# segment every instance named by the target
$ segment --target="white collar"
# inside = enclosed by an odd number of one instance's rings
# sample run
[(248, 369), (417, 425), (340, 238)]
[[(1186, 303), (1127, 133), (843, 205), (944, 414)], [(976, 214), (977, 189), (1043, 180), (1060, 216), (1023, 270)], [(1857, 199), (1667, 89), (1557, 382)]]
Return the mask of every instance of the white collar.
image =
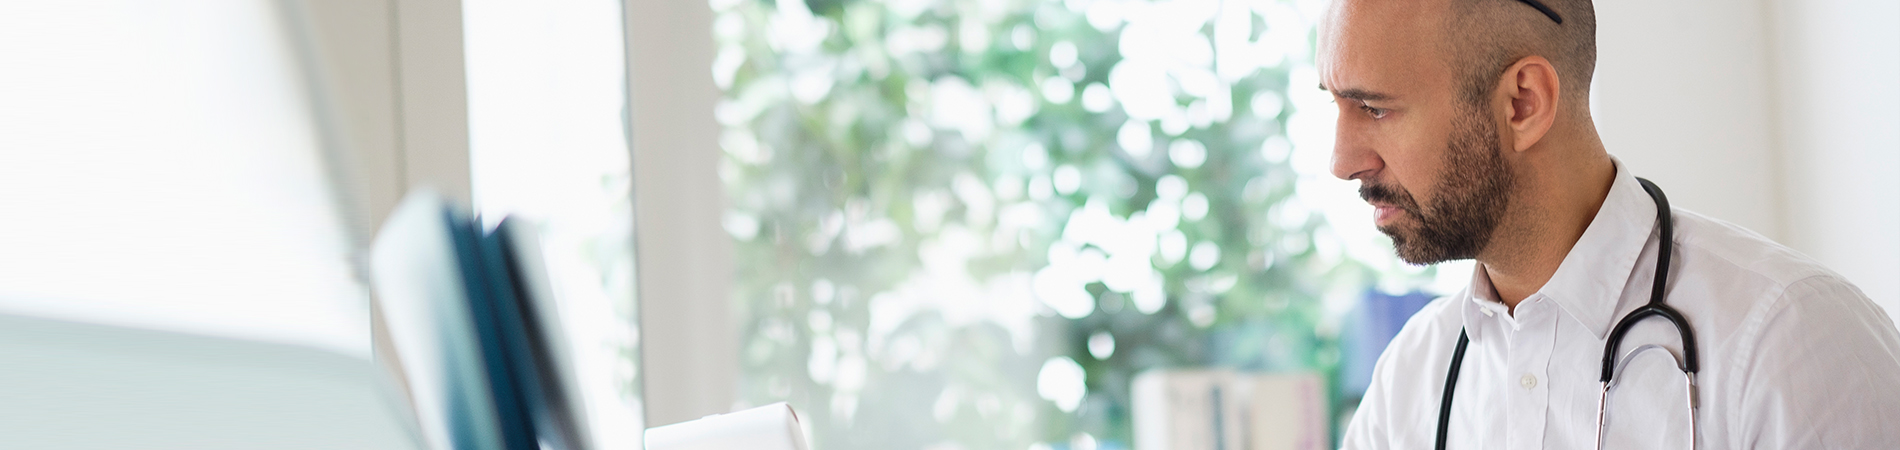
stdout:
[[(1612, 324), (1619, 301), (1647, 242), (1656, 232), (1656, 215), (1655, 204), (1624, 164), (1612, 157), (1616, 172), (1612, 186), (1593, 220), (1546, 284), (1526, 299), (1542, 296), (1555, 302), (1563, 311), (1602, 340)], [(1486, 302), (1497, 303), (1491, 282), (1482, 265), (1478, 263), (1468, 288), (1463, 317), (1466, 332), (1472, 340), (1479, 340), (1483, 327), (1473, 326), (1485, 319)]]

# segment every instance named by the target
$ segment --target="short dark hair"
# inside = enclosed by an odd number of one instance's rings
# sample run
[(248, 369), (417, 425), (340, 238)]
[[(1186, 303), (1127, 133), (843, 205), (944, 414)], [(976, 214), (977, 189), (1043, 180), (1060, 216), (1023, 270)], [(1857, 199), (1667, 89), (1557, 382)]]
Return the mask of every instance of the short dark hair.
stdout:
[(1587, 107), (1587, 100), (1596, 58), (1596, 19), (1592, 0), (1544, 0), (1540, 1), (1564, 18), (1561, 25), (1529, 5), (1516, 0), (1454, 0), (1445, 23), (1444, 49), (1453, 57), (1446, 60), (1459, 83), (1461, 98), (1474, 105), (1485, 101), (1502, 72), (1522, 58), (1535, 55), (1551, 60), (1559, 76), (1562, 96), (1575, 107)]

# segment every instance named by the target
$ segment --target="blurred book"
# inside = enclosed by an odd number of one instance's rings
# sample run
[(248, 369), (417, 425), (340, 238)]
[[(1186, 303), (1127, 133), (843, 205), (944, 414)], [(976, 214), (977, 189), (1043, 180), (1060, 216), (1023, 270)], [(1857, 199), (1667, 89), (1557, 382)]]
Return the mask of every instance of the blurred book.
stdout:
[(726, 414), (716, 415), (647, 430), (645, 437), (646, 450), (807, 450), (802, 427), (795, 412), (790, 405), (782, 402)]
[(589, 450), (586, 415), (576, 395), (577, 382), (558, 329), (557, 313), (542, 273), (533, 240), (517, 220), (503, 220), (495, 230), (484, 232), (470, 214), (430, 192), (421, 191), (410, 195), (393, 213), (378, 236), (371, 253), (371, 271), (390, 340), (423, 436), (432, 450)]
[(1138, 375), (1131, 386), (1135, 450), (1320, 450), (1330, 445), (1328, 405), (1324, 382), (1318, 374), (1250, 374), (1224, 370), (1155, 370)]
[[(430, 450), (591, 450), (602, 446), (590, 438), (588, 414), (559, 316), (530, 227), (517, 219), (503, 219), (493, 230), (483, 231), (472, 215), (432, 193), (423, 190), (408, 197), (393, 213), (378, 236), (371, 253), (371, 270), (395, 363), (406, 384), (418, 427)], [(796, 414), (788, 404), (781, 403), (647, 430), (648, 450), (805, 450), (807, 446)]]

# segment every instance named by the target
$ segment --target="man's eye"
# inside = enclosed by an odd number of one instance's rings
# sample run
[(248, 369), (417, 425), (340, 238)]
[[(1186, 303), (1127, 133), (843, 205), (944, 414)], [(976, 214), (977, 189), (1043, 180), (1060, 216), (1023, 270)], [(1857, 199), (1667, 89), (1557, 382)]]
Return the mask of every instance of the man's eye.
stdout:
[(1361, 103), (1360, 108), (1373, 118), (1376, 119), (1383, 118), (1388, 112), (1388, 110), (1369, 106)]

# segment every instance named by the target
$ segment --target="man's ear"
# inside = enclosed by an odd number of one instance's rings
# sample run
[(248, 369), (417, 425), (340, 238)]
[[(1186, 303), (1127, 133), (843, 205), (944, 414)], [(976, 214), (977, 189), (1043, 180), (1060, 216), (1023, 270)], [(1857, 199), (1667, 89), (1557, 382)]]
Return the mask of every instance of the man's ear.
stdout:
[(1560, 81), (1553, 65), (1542, 56), (1529, 56), (1519, 60), (1506, 70), (1500, 81), (1510, 108), (1507, 115), (1507, 123), (1512, 133), (1514, 151), (1525, 151), (1543, 139), (1554, 125), (1561, 104)]

